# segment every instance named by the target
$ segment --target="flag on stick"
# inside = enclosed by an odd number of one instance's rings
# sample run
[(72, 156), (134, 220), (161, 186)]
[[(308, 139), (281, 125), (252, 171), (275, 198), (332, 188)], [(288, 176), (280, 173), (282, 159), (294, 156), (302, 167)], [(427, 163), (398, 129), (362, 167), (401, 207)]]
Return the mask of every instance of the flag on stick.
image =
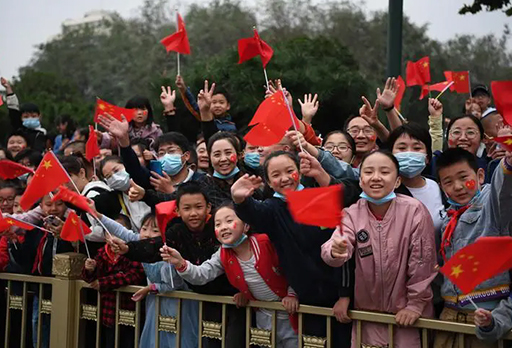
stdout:
[(273, 49), (264, 41), (260, 37), (256, 29), (254, 29), (254, 36), (250, 38), (245, 38), (238, 40), (238, 46), (239, 60), (238, 64), (240, 64), (259, 55), (261, 59), (264, 69), (271, 59), (273, 55)]
[(430, 85), (424, 85), (422, 86), (422, 90), (419, 99), (421, 100), (426, 96), (428, 95), (430, 91), (438, 91), (442, 92), (449, 84), (451, 82), (447, 81), (443, 81), (445, 82), (442, 82)]
[(406, 85), (402, 77), (400, 76), (397, 77), (396, 81), (398, 89), (395, 99), (394, 105), (397, 110), (400, 110), (401, 102), (403, 98), (404, 92), (405, 94)]
[(119, 121), (123, 121), (121, 115), (124, 115), (125, 119), (129, 122), (132, 120), (135, 115), (136, 109), (131, 109), (123, 108), (109, 103), (97, 97), (96, 108), (94, 118), (94, 122), (98, 124), (98, 116), (108, 113)]
[(88, 203), (87, 198), (71, 190), (64, 186), (60, 186), (57, 193), (53, 196), (52, 201), (53, 202), (60, 200), (67, 202), (80, 209), (90, 214), (95, 217), (97, 217), (96, 212), (92, 210)]
[(450, 88), (451, 91), (454, 91), (458, 93), (469, 93), (470, 91), (469, 78), (469, 71), (462, 71), (458, 72), (454, 71), (445, 71), (444, 74), (446, 78), (449, 82), (453, 81), (454, 82), (452, 86)]
[(431, 81), (430, 74), (430, 64), (429, 57), (425, 57), (415, 62), (409, 61), (407, 62), (406, 73), (407, 87), (411, 86), (418, 85), (422, 86), (426, 84)]
[(89, 137), (86, 144), (86, 152), (85, 156), (88, 161), (92, 161), (94, 157), (100, 155), (100, 149), (98, 143), (98, 139), (95, 130), (92, 126), (89, 126)]
[(91, 230), (84, 221), (81, 220), (73, 210), (68, 215), (68, 216), (61, 231), (60, 238), (67, 241), (72, 242), (81, 241), (85, 243), (84, 236), (92, 232)]
[(27, 173), (35, 173), (32, 169), (26, 167), (18, 163), (5, 159), (0, 160), (0, 178), (4, 180), (13, 179), (17, 178)]
[(191, 53), (190, 46), (186, 29), (185, 24), (181, 16), (177, 13), (178, 30), (173, 34), (164, 38), (160, 41), (165, 47), (168, 52), (172, 51), (183, 54), (187, 54), (187, 55)]
[(512, 126), (512, 81), (491, 81), (491, 88), (496, 107), (498, 111), (508, 125)]
[(173, 218), (177, 217), (176, 208), (176, 201), (174, 200), (160, 203), (155, 206), (155, 210), (158, 228), (159, 228), (162, 238), (163, 243), (166, 244), (166, 233), (165, 235), (167, 225)]

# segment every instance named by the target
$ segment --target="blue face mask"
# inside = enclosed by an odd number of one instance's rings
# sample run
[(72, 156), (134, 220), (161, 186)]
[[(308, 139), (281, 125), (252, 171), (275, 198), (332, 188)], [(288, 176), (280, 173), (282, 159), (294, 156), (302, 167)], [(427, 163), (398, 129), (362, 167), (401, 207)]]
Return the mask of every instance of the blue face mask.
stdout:
[(109, 187), (114, 190), (123, 192), (127, 191), (130, 187), (130, 177), (128, 173), (124, 170), (118, 172), (113, 174), (110, 178), (106, 179), (106, 181)]
[(253, 169), (255, 169), (259, 167), (260, 165), (260, 154), (257, 152), (253, 152), (251, 153), (246, 153), (244, 157), (244, 163), (249, 167)]
[(23, 126), (30, 129), (35, 129), (41, 127), (39, 118), (27, 118), (23, 120)]
[(29, 173), (26, 173), (18, 177), (19, 180), (25, 182), (27, 181)]
[(173, 176), (179, 173), (183, 167), (185, 163), (182, 163), (182, 155), (176, 154), (167, 154), (157, 160), (161, 163), (162, 167), (162, 170), (170, 176)]
[(243, 234), (240, 238), (239, 240), (232, 244), (222, 244), (222, 248), (235, 248), (242, 244), (248, 238), (246, 234)]
[(380, 199), (375, 199), (369, 196), (364, 192), (363, 191), (360, 195), (361, 198), (368, 200), (367, 201), (377, 205), (381, 205), (386, 203), (390, 201), (395, 198), (396, 198), (396, 195), (394, 191), (393, 191), (384, 197)]
[(421, 153), (417, 152), (402, 152), (394, 155), (398, 161), (400, 170), (399, 171), (400, 175), (402, 175), (407, 178), (412, 178), (417, 176), (421, 174), (421, 172), (425, 169), (426, 165), (426, 154)]
[(447, 199), (447, 202), (451, 205), (457, 209), (458, 209), (467, 205), (471, 205), (472, 204), (478, 199), (481, 194), (481, 191), (479, 190), (478, 189), (475, 195), (471, 200), (471, 201), (464, 205), (456, 202), (450, 198)]
[(241, 171), (238, 169), (240, 168), (236, 167), (232, 170), (232, 172), (226, 175), (221, 174), (214, 170), (213, 177), (225, 180), (227, 180), (232, 178)]
[[(273, 196), (273, 197), (281, 199), (281, 200), (286, 201), (286, 196), (280, 193), (276, 192), (275, 192)], [(302, 191), (305, 187), (301, 184), (299, 183), (298, 187), (297, 187), (296, 191)]]

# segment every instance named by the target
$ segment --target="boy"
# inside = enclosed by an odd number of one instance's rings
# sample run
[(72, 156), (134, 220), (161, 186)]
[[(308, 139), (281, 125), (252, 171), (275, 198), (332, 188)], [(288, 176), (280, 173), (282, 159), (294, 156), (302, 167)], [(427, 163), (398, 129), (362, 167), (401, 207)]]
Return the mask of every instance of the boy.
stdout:
[[(451, 206), (443, 222), (440, 253), (446, 263), (457, 251), (474, 242), (478, 238), (484, 236), (511, 236), (511, 227), (512, 217), (509, 210), (512, 205), (512, 153), (507, 153), (506, 157), (502, 160), (492, 179), (491, 184), (483, 185), (485, 176), (484, 170), (478, 168), (476, 157), (472, 154), (460, 148), (454, 148), (446, 151), (438, 157), (437, 166), (437, 172), (441, 187), (445, 193)], [(469, 302), (470, 297), (481, 309), (492, 310), (498, 306), (501, 300), (509, 297), (511, 280), (508, 271), (482, 282), (473, 292), (466, 295), (462, 294), (459, 289), (446, 278), (442, 281), (441, 294), (445, 301), (445, 306), (440, 316), (442, 320), (474, 324), (475, 319), (474, 306)], [(434, 348), (439, 348), (457, 346), (459, 338), (454, 334), (437, 332)], [(494, 347), (477, 340), (475, 337), (466, 337), (466, 345), (469, 339), (471, 347)]]
[(37, 105), (31, 103), (27, 103), (19, 106), (19, 101), (10, 84), (6, 79), (1, 78), (1, 83), (6, 89), (7, 103), (11, 125), (13, 130), (22, 133), (28, 142), (28, 147), (41, 152), (45, 150), (47, 141), (46, 130), (41, 125), (41, 114)]

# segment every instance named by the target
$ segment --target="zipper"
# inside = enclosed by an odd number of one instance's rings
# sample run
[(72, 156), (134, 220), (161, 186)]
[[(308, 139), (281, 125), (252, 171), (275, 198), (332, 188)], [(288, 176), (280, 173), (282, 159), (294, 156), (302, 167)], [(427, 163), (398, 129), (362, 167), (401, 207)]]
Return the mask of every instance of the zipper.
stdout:
[(421, 237), (419, 241), (420, 253), (419, 264), (423, 264), (423, 252), (422, 243), (422, 239)]
[[(381, 298), (383, 302), (384, 300), (384, 292), (385, 294), (384, 288), (384, 284), (383, 271), (382, 258), (383, 250), (381, 239), (382, 227), (381, 222), (378, 222), (377, 229), (379, 241), (379, 252), (380, 256), (379, 259), (380, 266), (381, 286)], [(382, 309), (385, 310), (385, 308)]]

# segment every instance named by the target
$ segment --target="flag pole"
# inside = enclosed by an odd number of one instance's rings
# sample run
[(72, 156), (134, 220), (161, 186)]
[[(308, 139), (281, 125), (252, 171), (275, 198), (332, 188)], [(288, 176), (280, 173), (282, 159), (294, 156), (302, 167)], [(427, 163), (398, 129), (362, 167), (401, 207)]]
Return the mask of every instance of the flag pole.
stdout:
[(470, 75), (470, 71), (468, 69), (468, 79), (469, 89), (469, 93), (470, 99), (472, 98), (471, 83)]
[(78, 217), (80, 221), (78, 222), (80, 227), (80, 229), (86, 250), (87, 255), (90, 260), (91, 258), (88, 246), (86, 241), (85, 236), (83, 229), (82, 222), (81, 218), (77, 216)]
[[(180, 76), (181, 76), (180, 61), (180, 54), (181, 53), (177, 52), (177, 75)], [(177, 8), (175, 9), (176, 15), (176, 27), (178, 31), (179, 29), (178, 10)]]
[(11, 219), (24, 224), (34, 227), (34, 228), (42, 230), (42, 231), (47, 232), (51, 234), (53, 234), (53, 232), (49, 230), (39, 226), (24, 221), (13, 217), (11, 216), (7, 216)]
[(269, 82), (267, 72), (265, 67), (263, 68), (265, 79), (266, 84), (267, 88), (267, 92), (269, 89)]
[(479, 309), (479, 308), (469, 296), (468, 299), (470, 302), (475, 308), (475, 309)]
[(433, 97), (431, 95), (430, 85), (427, 84), (429, 97), (429, 98)]
[[(291, 108), (291, 107), (284, 93), (284, 90), (281, 90), (282, 95), (288, 110), (292, 123), (294, 129), (296, 133), (297, 136), (299, 132), (295, 123), (295, 122)], [(301, 151), (307, 153), (304, 149), (300, 140), (300, 137), (298, 137), (299, 147)]]
[[(95, 176), (97, 175), (96, 170), (96, 163), (95, 158), (94, 156), (92, 160), (93, 164), (93, 175)], [(93, 130), (97, 131), (98, 126), (96, 122), (95, 123), (95, 129)]]
[(441, 95), (453, 85), (456, 82), (452, 81), (437, 95), (438, 96), (434, 99), (438, 100)]
[(405, 118), (395, 106), (395, 109), (394, 107), (395, 111), (403, 122), (407, 122), (407, 120)]

